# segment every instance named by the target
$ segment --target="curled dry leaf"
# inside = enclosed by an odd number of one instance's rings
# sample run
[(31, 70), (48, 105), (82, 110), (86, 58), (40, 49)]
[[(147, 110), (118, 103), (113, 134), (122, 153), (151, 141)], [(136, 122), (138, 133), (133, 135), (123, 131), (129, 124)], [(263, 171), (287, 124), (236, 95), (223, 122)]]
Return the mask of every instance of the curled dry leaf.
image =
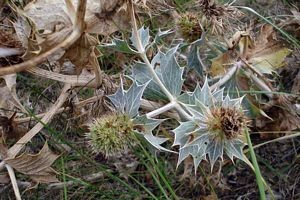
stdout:
[[(233, 50), (229, 50), (223, 54), (212, 60), (212, 64), (211, 66), (210, 73), (212, 76), (221, 75), (225, 74), (227, 69), (229, 65), (233, 64), (232, 61), (235, 61), (239, 58), (245, 59), (248, 63), (258, 70), (261, 74), (271, 74), (278, 68), (283, 67), (285, 57), (290, 54), (291, 51), (276, 40), (275, 33), (271, 25), (264, 25), (254, 41), (249, 35), (244, 32), (237, 32), (230, 41), (229, 47), (234, 49)], [(235, 47), (239, 46), (239, 52)], [(237, 54), (235, 55), (231, 52), (233, 51)]]
[(92, 70), (96, 68), (99, 68), (99, 64), (97, 60), (97, 58), (100, 54), (99, 50), (96, 47), (97, 43), (98, 45), (98, 40), (94, 37), (89, 34), (85, 33), (70, 47), (59, 61), (60, 61), (61, 65), (63, 64), (65, 60), (68, 60), (72, 62), (76, 67), (76, 72), (78, 76), (81, 72), (83, 68), (88, 68), (86, 69)]
[(30, 178), (39, 183), (43, 183), (58, 182), (58, 180), (56, 177), (57, 172), (53, 169), (52, 170), (51, 166), (53, 163), (59, 156), (51, 152), (49, 148), (47, 143), (45, 143), (43, 147), (39, 153), (34, 155), (26, 154), (25, 153), (15, 158), (6, 158), (5, 161), (8, 164), (12, 167), (19, 172), (24, 174), (30, 176)]
[[(127, 5), (125, 0), (106, 1), (102, 0), (99, 1), (94, 0), (88, 1), (85, 19), (86, 27), (85, 32), (78, 41), (73, 44), (68, 50), (59, 52), (47, 59), (54, 60), (59, 60), (61, 65), (66, 61), (71, 61), (76, 67), (77, 76), (81, 72), (83, 68), (93, 69), (98, 68), (99, 70), (99, 65), (97, 61), (97, 57), (100, 53), (95, 47), (98, 43), (97, 39), (88, 33), (94, 33), (103, 35), (107, 35), (126, 27), (129, 23), (129, 14), (127, 10)], [(40, 48), (39, 53), (45, 52), (61, 43), (69, 36), (72, 31), (75, 18), (75, 8), (78, 2), (79, 1), (68, 1), (70, 0), (62, 1), (56, 0), (52, 1), (46, 0), (35, 0), (25, 6), (24, 10), (24, 14), (32, 20), (36, 28), (35, 36)]]
[[(78, 1), (72, 1), (68, 0), (64, 1), (58, 0), (36, 0), (26, 5), (24, 9), (24, 13), (33, 21), (38, 31), (39, 30), (44, 30), (44, 34), (47, 34), (56, 32), (60, 32), (65, 29), (71, 28), (74, 21), (74, 15), (75, 11), (74, 7), (76, 7)], [(128, 27), (130, 20), (130, 13), (128, 13), (126, 0), (113, 0), (109, 1), (103, 0), (89, 0), (87, 3), (87, 8), (85, 17), (86, 29), (85, 31), (88, 33), (94, 33), (104, 35), (108, 35), (118, 30), (123, 28)], [(61, 32), (62, 36), (65, 35)]]
[(90, 33), (94, 33), (102, 35), (108, 35), (116, 31), (121, 29), (121, 30), (129, 27), (130, 18), (130, 14), (127, 8), (127, 0), (109, 0), (111, 1), (103, 0), (89, 0), (87, 6), (87, 11), (85, 19), (86, 25), (86, 32)]
[(0, 115), (8, 116), (11, 115), (11, 111), (17, 108), (26, 113), (27, 112), (20, 102), (19, 98), (17, 97), (16, 90), (16, 79), (17, 75), (15, 74), (9, 74), (11, 75), (0, 76), (0, 92), (1, 96), (0, 101)]

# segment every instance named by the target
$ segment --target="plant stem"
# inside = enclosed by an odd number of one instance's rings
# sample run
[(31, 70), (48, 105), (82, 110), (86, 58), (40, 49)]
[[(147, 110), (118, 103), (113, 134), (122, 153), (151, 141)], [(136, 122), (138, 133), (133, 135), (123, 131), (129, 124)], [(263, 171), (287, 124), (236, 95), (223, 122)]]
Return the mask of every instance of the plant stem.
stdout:
[(266, 93), (264, 94), (270, 98), (274, 97), (273, 96), (272, 92), (273, 92), (268, 85), (252, 73), (249, 72), (245, 70), (244, 73), (244, 74), (254, 82), (256, 86), (260, 88), (261, 90), (266, 91), (268, 92)]
[(139, 36), (136, 20), (135, 18), (133, 5), (131, 5), (131, 13), (133, 30), (134, 38), (136, 39), (137, 49), (141, 58), (144, 62), (148, 68), (154, 81), (156, 82), (162, 91), (167, 97), (171, 103), (174, 103), (174, 106), (179, 113), (185, 118), (187, 119), (191, 119), (191, 116), (184, 110), (165, 86), (160, 79), (156, 73), (146, 54), (145, 49), (142, 44), (141, 38)]
[[(151, 64), (145, 53), (146, 52), (140, 52), (140, 49), (139, 51), (140, 55), (142, 59), (145, 63), (149, 70), (150, 70), (152, 77), (157, 84), (158, 84), (160, 88), (170, 101), (170, 102), (174, 101), (174, 97), (173, 96), (164, 85), (159, 78), (156, 73), (153, 66)], [(139, 37), (135, 37), (139, 40), (141, 39)]]
[(9, 176), (10, 177), (13, 188), (15, 195), (15, 196), (17, 200), (21, 200), (21, 197), (17, 182), (15, 174), (13, 168), (9, 165), (6, 164), (5, 166), (7, 169)]
[(229, 69), (227, 73), (217, 82), (211, 86), (211, 90), (213, 90), (221, 86), (227, 82), (229, 80), (230, 80), (237, 70), (239, 66), (240, 63), (236, 63), (233, 67)]
[(246, 128), (246, 133), (247, 141), (249, 148), (251, 158), (255, 173), (256, 179), (257, 184), (259, 189), (260, 197), (261, 200), (265, 200), (266, 199), (264, 183), (263, 178), (260, 171), (257, 161), (256, 157), (252, 144), (250, 137), (250, 135), (247, 129)]
[(173, 101), (161, 107), (146, 114), (147, 117), (149, 118), (154, 117), (171, 109), (175, 107), (176, 103), (177, 102)]

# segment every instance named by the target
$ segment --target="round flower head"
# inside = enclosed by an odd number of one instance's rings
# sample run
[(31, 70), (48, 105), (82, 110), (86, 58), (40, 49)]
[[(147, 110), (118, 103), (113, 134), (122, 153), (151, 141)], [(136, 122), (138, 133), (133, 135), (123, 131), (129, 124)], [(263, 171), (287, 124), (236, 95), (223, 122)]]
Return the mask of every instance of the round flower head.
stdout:
[(242, 16), (242, 12), (241, 12), (237, 9), (229, 5), (222, 5), (217, 3), (217, 1), (213, 0), (199, 0), (195, 7), (198, 10), (200, 10), (201, 20), (200, 20), (203, 26), (207, 29), (210, 27), (212, 35), (213, 34), (225, 34), (223, 33), (227, 31), (226, 30), (230, 29), (230, 23), (233, 20), (240, 18)]
[(178, 23), (178, 26), (182, 35), (182, 37), (186, 40), (190, 42), (192, 42), (200, 38), (202, 33), (202, 29), (201, 27), (197, 16), (191, 13), (184, 13)]
[(124, 114), (111, 114), (113, 115), (104, 116), (100, 118), (95, 119), (89, 126), (90, 131), (87, 135), (91, 146), (96, 153), (103, 153), (106, 157), (111, 156), (118, 154), (127, 149), (129, 145), (133, 145), (133, 142), (135, 138), (133, 128), (133, 123), (130, 119), (128, 115)]
[(193, 157), (195, 169), (196, 170), (201, 161), (206, 159), (206, 155), (208, 155), (212, 169), (219, 156), (222, 160), (224, 151), (232, 161), (234, 156), (244, 161), (244, 156), (242, 150), (245, 145), (243, 141), (244, 132), (247, 128), (247, 119), (244, 114), (241, 106), (242, 98), (232, 99), (228, 96), (223, 99), (223, 90), (219, 90), (214, 92), (211, 91), (206, 81), (202, 89), (198, 86), (195, 91), (189, 98), (194, 100), (189, 102), (188, 107), (193, 116), (193, 120), (181, 123), (179, 127), (174, 130), (175, 136), (174, 145), (180, 145), (178, 165), (186, 158), (190, 155)]

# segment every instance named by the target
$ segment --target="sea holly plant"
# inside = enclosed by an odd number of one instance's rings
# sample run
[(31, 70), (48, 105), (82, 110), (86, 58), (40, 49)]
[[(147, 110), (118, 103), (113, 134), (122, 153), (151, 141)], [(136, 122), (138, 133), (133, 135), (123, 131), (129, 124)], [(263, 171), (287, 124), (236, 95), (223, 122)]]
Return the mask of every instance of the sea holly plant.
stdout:
[[(223, 89), (216, 88), (210, 89), (207, 77), (204, 84), (201, 88), (198, 84), (193, 93), (182, 90), (184, 80), (183, 77), (184, 67), (180, 67), (176, 59), (176, 54), (179, 50), (178, 45), (164, 52), (159, 51), (150, 61), (146, 54), (151, 45), (151, 40), (149, 30), (143, 27), (138, 30), (134, 29), (129, 44), (125, 41), (114, 41), (110, 44), (103, 45), (105, 47), (124, 52), (124, 46), (129, 49), (128, 53), (136, 52), (140, 57), (142, 61), (138, 61), (131, 67), (131, 72), (128, 76), (133, 82), (131, 87), (126, 92), (123, 88), (122, 81), (120, 86), (116, 93), (108, 97), (118, 111), (129, 116), (132, 120), (133, 124), (132, 128), (139, 133), (154, 147), (159, 150), (171, 151), (161, 145), (168, 139), (153, 135), (153, 129), (165, 120), (155, 118), (171, 110), (176, 110), (180, 117), (179, 122), (179, 126), (173, 128), (174, 137), (173, 146), (179, 146), (178, 159), (178, 165), (185, 159), (190, 156), (194, 159), (195, 172), (200, 163), (208, 157), (211, 165), (211, 170), (218, 159), (222, 160), (225, 153), (232, 161), (235, 157), (249, 163), (243, 153), (243, 149), (246, 144), (244, 131), (247, 129), (247, 120), (241, 105), (243, 97), (234, 99), (224, 95)], [(163, 106), (145, 114), (139, 114), (139, 107), (142, 95), (147, 100), (158, 100), (165, 103)]]
[[(243, 149), (247, 144), (252, 148), (247, 126), (249, 121), (246, 116), (242, 104), (243, 97), (239, 97), (231, 98), (227, 93), (225, 96), (224, 88), (219, 88), (229, 80), (241, 65), (241, 61), (234, 64), (235, 71), (230, 70), (217, 82), (210, 86), (208, 77), (205, 78), (205, 82), (201, 88), (198, 84), (193, 93), (183, 90), (183, 85), (184, 81), (183, 76), (185, 68), (180, 66), (176, 59), (179, 49), (177, 45), (163, 52), (159, 50), (152, 49), (152, 52), (157, 52), (150, 60), (147, 55), (148, 50), (155, 47), (156, 39), (152, 40), (150, 36), (149, 29), (143, 27), (138, 30), (134, 21), (132, 35), (129, 42), (117, 40), (102, 46), (125, 53), (124, 49), (129, 49), (126, 53), (134, 53), (141, 58), (131, 68), (131, 73), (125, 76), (132, 80), (132, 85), (128, 91), (124, 91), (122, 80), (120, 87), (115, 94), (108, 97), (114, 105), (118, 112), (125, 113), (130, 116), (133, 130), (140, 133), (152, 146), (159, 150), (174, 152), (175, 148), (170, 150), (166, 147), (161, 145), (169, 139), (160, 137), (154, 134), (153, 130), (164, 121), (163, 118), (169, 111), (176, 111), (179, 117), (174, 117), (179, 123), (178, 127), (174, 126), (171, 131), (173, 134), (173, 146), (179, 146), (177, 167), (184, 160), (190, 156), (193, 158), (195, 173), (202, 160), (209, 160), (212, 171), (215, 164), (218, 160), (223, 161), (224, 154), (232, 160), (237, 158), (243, 161), (256, 171), (259, 171), (257, 163), (253, 158), (254, 167), (248, 160), (244, 154)], [(141, 103), (142, 97), (147, 101), (159, 101), (161, 106), (149, 112), (139, 109)], [(258, 182), (265, 184), (261, 176), (257, 176)], [(250, 148), (251, 158), (255, 157), (254, 150)], [(264, 193), (264, 187), (260, 185), (259, 187), (262, 194)]]

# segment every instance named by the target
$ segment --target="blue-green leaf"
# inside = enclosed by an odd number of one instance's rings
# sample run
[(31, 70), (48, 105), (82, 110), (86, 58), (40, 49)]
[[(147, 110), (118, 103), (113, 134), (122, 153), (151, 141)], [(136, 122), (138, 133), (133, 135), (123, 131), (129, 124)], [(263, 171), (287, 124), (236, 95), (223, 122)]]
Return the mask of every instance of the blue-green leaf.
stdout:
[(178, 46), (171, 49), (162, 57), (161, 62), (160, 69), (162, 82), (163, 82), (165, 86), (170, 92), (174, 97), (178, 97), (180, 94), (182, 89), (183, 81), (182, 77), (183, 71), (184, 69), (180, 67), (175, 58), (175, 54), (177, 50)]
[(116, 38), (116, 39), (111, 40), (113, 41), (111, 42), (113, 43), (107, 44), (102, 45), (102, 47), (112, 49), (119, 52), (133, 54), (137, 54), (138, 52), (134, 50), (130, 47), (126, 41), (122, 40)]
[(172, 151), (167, 149), (161, 146), (161, 144), (168, 140), (168, 138), (165, 138), (154, 136), (152, 132), (154, 128), (156, 128), (159, 124), (163, 122), (165, 120), (161, 120), (149, 118), (144, 115), (142, 116), (137, 116), (133, 121), (135, 125), (138, 125), (143, 127), (143, 131), (139, 133), (152, 145), (152, 146), (159, 150), (171, 152), (174, 152)]
[[(182, 75), (184, 70), (178, 64), (175, 58), (175, 54), (177, 50), (177, 47), (171, 49), (165, 54), (159, 51), (154, 57), (151, 62), (152, 68), (153, 66), (155, 72), (163, 84), (174, 97), (176, 97), (180, 95), (183, 83)], [(136, 80), (142, 84), (151, 81), (147, 87), (146, 91), (147, 97), (154, 99), (158, 98), (162, 99), (166, 99), (165, 94), (161, 90), (157, 82), (152, 79), (151, 71), (145, 63), (138, 62), (133, 66), (131, 75), (132, 79)]]
[(149, 82), (145, 83), (141, 85), (138, 85), (136, 81), (133, 81), (133, 83), (129, 89), (127, 91), (123, 89), (122, 82), (121, 80), (121, 85), (120, 87), (115, 94), (107, 96), (112, 102), (117, 109), (118, 110), (123, 113), (127, 113), (130, 117), (135, 117), (138, 113), (138, 111), (143, 93), (146, 87)]
[[(139, 38), (141, 41), (141, 43), (144, 49), (146, 49), (147, 45), (149, 45), (150, 38), (149, 29), (150, 28), (146, 28), (146, 30), (143, 25), (138, 31)], [(131, 35), (130, 39), (133, 45), (136, 49), (138, 49), (138, 45), (137, 43), (138, 39), (136, 38), (134, 34), (132, 34), (132, 37)]]
[(164, 37), (170, 34), (171, 33), (173, 32), (170, 30), (162, 31), (159, 29), (157, 34), (156, 35), (154, 39), (154, 42), (157, 43)]
[(204, 42), (204, 32), (203, 32), (200, 39), (199, 39), (192, 43), (190, 47), (190, 51), (188, 52), (187, 59), (188, 65), (187, 63), (188, 68), (193, 69), (202, 77), (203, 75), (203, 70), (204, 66), (199, 54), (199, 46), (203, 44)]
[(211, 172), (213, 169), (213, 167), (215, 163), (219, 157), (222, 159), (223, 159), (224, 142), (222, 140), (218, 140), (218, 139), (213, 141), (208, 144), (207, 151), (210, 162), (211, 168)]
[(241, 160), (245, 160), (244, 156), (243, 149), (245, 145), (241, 140), (237, 139), (230, 141), (226, 141), (225, 143), (225, 147), (224, 149), (228, 156), (232, 161), (233, 163), (233, 158), (236, 157)]

